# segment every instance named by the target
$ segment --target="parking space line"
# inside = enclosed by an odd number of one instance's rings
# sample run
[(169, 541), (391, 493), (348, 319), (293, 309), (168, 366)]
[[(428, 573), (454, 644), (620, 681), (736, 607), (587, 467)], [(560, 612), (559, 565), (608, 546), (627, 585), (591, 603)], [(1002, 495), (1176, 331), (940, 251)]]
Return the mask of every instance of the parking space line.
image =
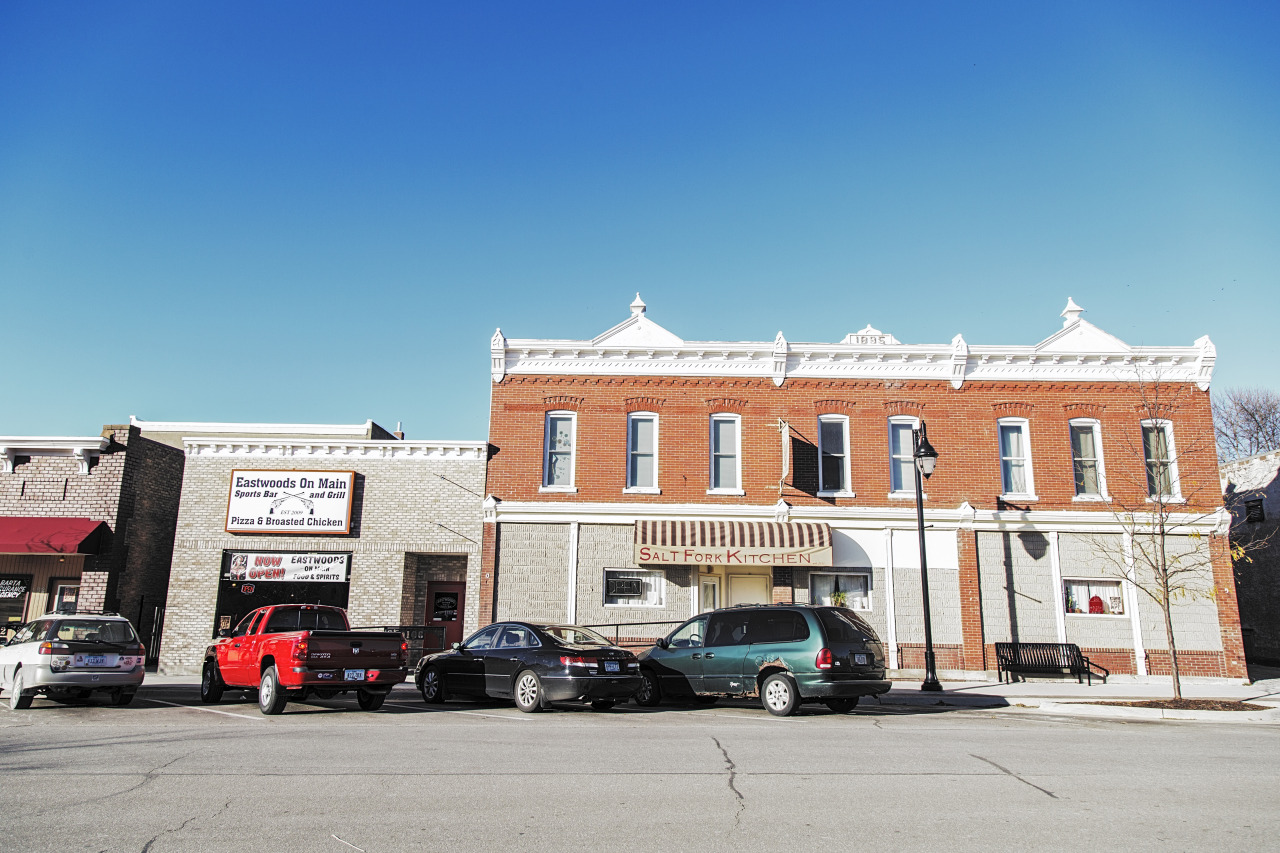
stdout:
[(146, 697), (137, 697), (141, 700), (184, 709), (202, 711), (254, 721), (265, 721), (264, 717), (256, 717), (229, 712), (206, 707), (185, 705)]

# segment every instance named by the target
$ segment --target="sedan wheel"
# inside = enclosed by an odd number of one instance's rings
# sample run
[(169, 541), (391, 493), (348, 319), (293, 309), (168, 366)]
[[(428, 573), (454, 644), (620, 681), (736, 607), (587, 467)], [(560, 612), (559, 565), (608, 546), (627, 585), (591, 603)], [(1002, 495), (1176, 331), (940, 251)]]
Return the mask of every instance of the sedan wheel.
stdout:
[(9, 706), (11, 710), (23, 710), (30, 707), (34, 697), (31, 695), (24, 695), (23, 690), (23, 682), (21, 668), (14, 673), (10, 687)]
[(778, 716), (790, 716), (799, 708), (799, 696), (795, 684), (789, 676), (779, 673), (775, 673), (766, 678), (761, 687), (760, 693), (763, 706), (772, 714)]
[(522, 712), (531, 713), (541, 710), (542, 700), (542, 694), (540, 680), (534, 672), (525, 669), (517, 678), (514, 693), (515, 704)]
[(431, 666), (424, 672), (421, 687), (421, 692), (425, 703), (436, 704), (444, 702), (444, 694), (441, 674), (438, 668)]

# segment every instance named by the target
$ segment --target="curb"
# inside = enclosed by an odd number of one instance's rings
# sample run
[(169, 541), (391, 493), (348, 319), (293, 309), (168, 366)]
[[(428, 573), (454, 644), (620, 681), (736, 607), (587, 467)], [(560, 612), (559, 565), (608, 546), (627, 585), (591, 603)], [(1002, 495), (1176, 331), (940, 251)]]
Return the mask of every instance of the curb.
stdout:
[(880, 704), (887, 706), (968, 709), (1039, 713), (1067, 716), (1164, 720), (1248, 723), (1280, 723), (1280, 707), (1262, 711), (1223, 711), (1146, 708), (1117, 705), (1102, 705), (1084, 701), (1064, 701), (1034, 697), (967, 696), (928, 694), (912, 694), (900, 695), (888, 694), (880, 698)]

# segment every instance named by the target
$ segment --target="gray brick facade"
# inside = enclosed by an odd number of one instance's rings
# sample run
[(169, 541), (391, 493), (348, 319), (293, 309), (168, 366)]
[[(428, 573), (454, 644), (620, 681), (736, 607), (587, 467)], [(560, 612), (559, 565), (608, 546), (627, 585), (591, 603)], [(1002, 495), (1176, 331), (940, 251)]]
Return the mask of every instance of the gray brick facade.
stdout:
[[(421, 624), (424, 620), (425, 590), (432, 580), (466, 581), (469, 591), (479, 587), (480, 507), (485, 478), (484, 446), (478, 443), (432, 446), (426, 442), (371, 441), (334, 442), (273, 439), (263, 442), (188, 441), (185, 479), (177, 527), (160, 670), (164, 673), (197, 673), (204, 649), (214, 632), (214, 618), (224, 550), (350, 552), (351, 556), (348, 609), (355, 625)], [(350, 535), (227, 534), (225, 528), (231, 471), (248, 469), (355, 471)], [(469, 595), (463, 616), (465, 630), (476, 627), (477, 601)]]

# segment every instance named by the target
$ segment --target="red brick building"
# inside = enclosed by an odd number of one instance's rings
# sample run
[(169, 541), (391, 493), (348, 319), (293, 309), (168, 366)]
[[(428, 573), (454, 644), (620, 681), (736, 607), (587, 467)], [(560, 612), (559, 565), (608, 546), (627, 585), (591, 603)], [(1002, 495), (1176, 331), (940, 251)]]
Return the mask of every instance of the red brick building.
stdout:
[(1208, 391), (1216, 353), (1207, 337), (1185, 347), (1132, 347), (1080, 318), (1081, 309), (1069, 300), (1062, 327), (1034, 346), (970, 345), (959, 334), (948, 344), (906, 344), (869, 326), (835, 343), (757, 342), (686, 341), (651, 321), (638, 296), (627, 320), (589, 340), (506, 339), (499, 330), (491, 345), (492, 399), (480, 619), (537, 618), (590, 624), (656, 623), (629, 629), (634, 636), (655, 636), (703, 609), (757, 601), (829, 601), (840, 594), (879, 630), (895, 668), (921, 667), (923, 621), (910, 430), (924, 420), (940, 458), (924, 499), (934, 639), (940, 670), (994, 670), (993, 643), (1006, 640), (1073, 642), (1115, 673), (1167, 674), (1168, 650), (1161, 611), (1122, 570), (1141, 548), (1123, 510), (1167, 505), (1176, 528), (1168, 547), (1201, 563), (1212, 596), (1189, 596), (1175, 606), (1175, 633), (1184, 675), (1244, 677), (1238, 616), (1225, 542)]

